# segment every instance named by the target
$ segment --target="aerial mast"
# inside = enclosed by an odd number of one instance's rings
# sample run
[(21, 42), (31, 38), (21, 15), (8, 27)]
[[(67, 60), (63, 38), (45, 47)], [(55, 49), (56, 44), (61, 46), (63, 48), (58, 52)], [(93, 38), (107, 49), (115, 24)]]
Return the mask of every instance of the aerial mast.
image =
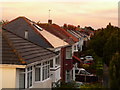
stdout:
[(49, 8), (49, 21), (50, 19), (50, 12), (51, 10)]

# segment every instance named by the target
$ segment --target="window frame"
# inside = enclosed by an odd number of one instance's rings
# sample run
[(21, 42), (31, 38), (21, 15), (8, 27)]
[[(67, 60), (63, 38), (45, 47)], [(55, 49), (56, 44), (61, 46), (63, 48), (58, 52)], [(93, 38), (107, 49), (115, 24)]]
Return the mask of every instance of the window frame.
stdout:
[(66, 50), (66, 59), (72, 59), (72, 47), (67, 47)]

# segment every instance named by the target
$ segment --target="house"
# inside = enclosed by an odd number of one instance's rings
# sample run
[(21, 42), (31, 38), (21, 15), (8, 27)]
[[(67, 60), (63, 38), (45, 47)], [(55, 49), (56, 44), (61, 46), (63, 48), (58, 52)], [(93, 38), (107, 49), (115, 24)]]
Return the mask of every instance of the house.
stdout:
[(2, 45), (0, 49), (1, 49), (0, 51), (2, 51), (1, 54), (2, 62), (0, 62), (0, 70), (1, 72), (0, 77), (2, 77), (1, 84), (0, 83), (1, 87), (0, 88), (23, 88), (21, 89), (28, 88), (51, 88), (52, 86), (52, 80), (50, 72), (50, 66), (51, 60), (52, 60), (59, 56), (58, 55), (52, 51), (36, 44), (26, 39), (21, 37), (10, 31), (5, 30), (1, 30), (0, 32), (0, 36), (2, 40), (2, 42), (0, 45)]
[(25, 17), (19, 17), (11, 21), (4, 25), (3, 25), (2, 29), (5, 30), (7, 30), (11, 32), (16, 34), (17, 35), (26, 39), (37, 44), (55, 52), (59, 54), (58, 55), (55, 59), (51, 60), (50, 61), (50, 73), (52, 78), (53, 86), (52, 84), (53, 88), (55, 86), (57, 86), (55, 85), (59, 83), (60, 85), (60, 78), (61, 80), (60, 71), (61, 67), (60, 62), (61, 62), (60, 57), (60, 53), (61, 47), (68, 46), (69, 44), (63, 40), (50, 33), (45, 30), (44, 29), (44, 28), (39, 27), (36, 23), (30, 20)]
[(73, 54), (75, 50), (74, 47), (78, 47), (77, 46), (79, 39), (78, 39), (70, 33), (66, 31), (66, 30), (55, 24), (49, 23), (38, 23), (38, 27), (39, 26), (45, 30), (49, 32), (59, 38), (63, 40), (69, 44), (70, 45), (61, 47), (60, 53), (61, 59), (61, 81), (64, 82), (70, 82), (74, 80), (75, 80), (75, 70), (73, 62)]
[(3, 25), (2, 29), (7, 30), (15, 34), (28, 40), (44, 47), (57, 53), (58, 53), (58, 56), (54, 59), (50, 61), (50, 73), (52, 78), (53, 86), (54, 88), (60, 81), (60, 80), (64, 82), (69, 82), (73, 80), (75, 80), (74, 66), (73, 63), (73, 57), (70, 56), (73, 56), (75, 51), (77, 50), (79, 39), (75, 37), (75, 36), (68, 32), (64, 29), (57, 25), (52, 23), (52, 20), (48, 20), (48, 23), (39, 23), (37, 24), (34, 22), (25, 17), (19, 17), (11, 21), (4, 25)]
[(81, 54), (82, 56), (82, 51), (85, 49), (86, 43), (90, 38), (90, 36), (88, 30), (87, 31), (82, 29), (83, 28), (80, 28), (79, 24), (76, 28), (76, 26), (64, 24), (63, 27), (67, 32), (71, 34), (79, 40), (79, 41), (74, 44), (73, 51), (74, 49), (73, 54), (73, 62), (75, 65), (75, 67), (80, 67), (83, 63), (83, 62), (80, 58)]

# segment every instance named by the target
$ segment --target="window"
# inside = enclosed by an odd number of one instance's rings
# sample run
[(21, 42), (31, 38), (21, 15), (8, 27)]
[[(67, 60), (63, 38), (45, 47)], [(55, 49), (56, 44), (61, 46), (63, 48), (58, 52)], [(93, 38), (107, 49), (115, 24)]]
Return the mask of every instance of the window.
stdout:
[(67, 47), (66, 50), (66, 59), (72, 59), (72, 48), (71, 47)]
[(25, 69), (20, 69), (19, 72), (20, 72), (19, 75), (19, 88), (24, 89), (25, 89)]
[(25, 30), (25, 38), (28, 39), (28, 30)]
[(54, 59), (50, 60), (50, 67), (53, 68), (53, 60)]
[(59, 57), (60, 56), (56, 57), (55, 62), (55, 67), (59, 66), (60, 65), (60, 61)]
[(47, 62), (43, 62), (43, 74), (42, 72), (43, 76), (42, 74), (42, 80), (44, 80), (48, 78), (49, 78), (49, 73), (50, 75), (49, 70), (50, 65), (48, 64), (50, 64), (49, 61), (45, 61)]
[(27, 88), (31, 87), (32, 85), (32, 67), (33, 66), (27, 68)]
[[(20, 69), (19, 78), (19, 88), (24, 88), (22, 89), (27, 88), (28, 88), (32, 86), (33, 82), (33, 77), (32, 75), (35, 75), (35, 79), (34, 79), (37, 83), (37, 81), (42, 81), (48, 78), (49, 78), (50, 74), (50, 61), (44, 61), (46, 62), (42, 62), (38, 64), (33, 67), (33, 66), (28, 67), (25, 69)], [(26, 87), (25, 85), (26, 82)], [(34, 71), (33, 69), (34, 67)], [(28, 81), (25, 81), (26, 80)]]
[(50, 68), (50, 61), (45, 61), (45, 62), (38, 64), (35, 66), (35, 81), (42, 81), (48, 78), (49, 78), (49, 76), (50, 70), (49, 72)]
[(35, 67), (35, 81), (41, 81), (41, 62), (39, 65), (38, 63)]
[(71, 71), (67, 70), (66, 73), (66, 82), (70, 82), (71, 80)]

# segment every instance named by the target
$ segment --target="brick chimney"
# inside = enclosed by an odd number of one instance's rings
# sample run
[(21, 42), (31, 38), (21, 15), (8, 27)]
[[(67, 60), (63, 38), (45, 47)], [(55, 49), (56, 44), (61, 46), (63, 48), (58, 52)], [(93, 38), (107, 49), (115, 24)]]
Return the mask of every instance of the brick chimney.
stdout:
[(52, 24), (52, 20), (50, 18), (48, 21), (48, 24)]
[(78, 28), (80, 28), (80, 25), (78, 25)]

